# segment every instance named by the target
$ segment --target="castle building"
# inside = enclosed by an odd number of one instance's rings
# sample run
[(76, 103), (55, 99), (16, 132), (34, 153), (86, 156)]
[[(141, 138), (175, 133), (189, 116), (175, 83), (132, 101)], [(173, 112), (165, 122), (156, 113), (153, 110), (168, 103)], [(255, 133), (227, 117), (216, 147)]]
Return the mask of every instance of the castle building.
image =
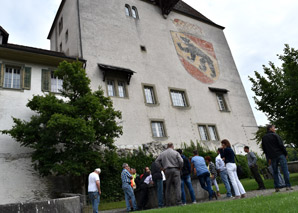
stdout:
[(170, 141), (179, 146), (184, 142), (198, 141), (204, 146), (212, 150), (220, 146), (220, 141), (225, 138), (230, 140), (236, 152), (241, 154), (244, 145), (250, 145), (254, 151), (259, 151), (253, 139), (253, 133), (257, 131), (257, 125), (226, 39), (223, 32), (224, 27), (216, 24), (182, 1), (176, 0), (96, 0), (63, 0), (56, 15), (48, 36), (51, 42), (51, 50), (63, 52), (71, 57), (81, 57), (87, 60), (86, 72), (92, 80), (92, 86), (94, 90), (100, 86), (113, 101), (115, 108), (122, 111), (123, 118), (120, 122), (123, 126), (123, 135), (115, 142), (119, 147), (133, 148), (145, 143), (156, 142), (166, 143)]
[[(33, 114), (25, 104), (35, 95), (50, 92), (58, 94), (63, 81), (55, 77), (52, 72), (62, 60), (75, 61), (78, 57), (85, 65), (93, 90), (101, 87), (107, 96), (111, 96), (115, 109), (122, 111), (122, 119), (118, 121), (123, 127), (123, 135), (116, 139), (116, 145), (122, 148), (136, 148), (143, 144), (172, 142), (179, 147), (182, 143), (199, 142), (202, 146), (213, 150), (219, 147), (222, 139), (229, 139), (237, 154), (242, 154), (244, 145), (250, 146), (253, 151), (260, 152), (253, 138), (258, 128), (237, 69), (223, 31), (225, 28), (213, 22), (181, 0), (62, 0), (48, 35), (51, 43), (50, 50), (46, 50), (8, 43), (8, 33), (0, 26), (0, 129), (10, 129), (13, 124), (12, 117), (28, 120)], [(31, 166), (30, 150), (22, 147), (9, 136), (0, 134), (0, 171), (1, 184), (0, 204), (49, 198), (53, 187), (46, 178), (40, 178)]]

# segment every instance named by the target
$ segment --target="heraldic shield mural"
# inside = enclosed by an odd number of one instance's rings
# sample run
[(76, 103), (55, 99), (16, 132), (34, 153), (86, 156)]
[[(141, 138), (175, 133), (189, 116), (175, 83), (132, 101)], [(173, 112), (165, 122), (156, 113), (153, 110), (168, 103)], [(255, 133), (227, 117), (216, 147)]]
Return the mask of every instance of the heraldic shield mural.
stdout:
[(195, 78), (200, 81), (204, 83), (209, 83), (209, 84), (213, 83), (218, 79), (219, 75), (219, 70), (217, 60), (214, 52), (213, 45), (209, 42), (205, 41), (194, 36), (179, 32), (171, 32), (171, 33), (175, 46), (177, 52), (180, 60), (184, 67), (187, 71), (189, 73)]

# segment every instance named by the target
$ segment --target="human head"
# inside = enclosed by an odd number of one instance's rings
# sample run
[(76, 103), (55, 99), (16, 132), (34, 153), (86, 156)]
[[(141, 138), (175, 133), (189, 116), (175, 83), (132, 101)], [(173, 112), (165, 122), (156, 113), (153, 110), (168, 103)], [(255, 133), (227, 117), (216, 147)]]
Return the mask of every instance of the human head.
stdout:
[(198, 155), (198, 151), (196, 150), (194, 150), (193, 153), (195, 156)]
[(174, 147), (173, 143), (169, 142), (167, 146), (167, 148), (171, 148), (174, 149)]
[(272, 131), (270, 132), (275, 132), (275, 126), (270, 124), (271, 125), (267, 125), (267, 132)]
[(130, 168), (129, 165), (127, 163), (123, 163), (122, 168), (128, 170), (129, 172)]
[(101, 169), (100, 168), (96, 168), (94, 172), (98, 174), (98, 176), (101, 172)]
[(181, 155), (182, 154), (182, 150), (180, 149), (175, 150)]
[(247, 154), (249, 152), (249, 148), (250, 147), (246, 146), (245, 145), (244, 150)]
[(222, 148), (218, 148), (217, 151), (218, 154), (221, 154), (222, 152)]
[(150, 170), (149, 167), (145, 167), (145, 171), (143, 172), (147, 173), (151, 171)]
[(210, 156), (206, 156), (205, 159), (205, 161), (209, 164), (211, 161), (211, 157)]
[(221, 143), (223, 148), (227, 148), (227, 147), (231, 148), (230, 142), (226, 139), (222, 140)]

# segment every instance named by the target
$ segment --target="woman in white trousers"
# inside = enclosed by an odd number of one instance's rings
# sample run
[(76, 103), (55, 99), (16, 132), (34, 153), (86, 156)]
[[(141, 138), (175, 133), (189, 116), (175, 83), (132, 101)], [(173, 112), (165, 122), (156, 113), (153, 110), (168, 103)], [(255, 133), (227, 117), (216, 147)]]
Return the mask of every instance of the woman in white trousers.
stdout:
[(239, 179), (237, 175), (237, 167), (235, 161), (235, 156), (234, 152), (231, 148), (230, 142), (226, 139), (225, 139), (221, 141), (221, 142), (223, 150), (222, 158), (226, 164), (227, 172), (232, 184), (233, 188), (235, 192), (235, 198), (244, 198), (246, 193), (244, 188)]

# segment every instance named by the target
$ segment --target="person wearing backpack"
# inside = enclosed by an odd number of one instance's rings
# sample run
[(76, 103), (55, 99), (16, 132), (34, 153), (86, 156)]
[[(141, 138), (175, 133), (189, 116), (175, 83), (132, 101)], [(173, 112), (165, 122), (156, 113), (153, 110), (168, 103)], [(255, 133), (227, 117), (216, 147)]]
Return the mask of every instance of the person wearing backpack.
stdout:
[(178, 149), (177, 152), (180, 153), (181, 156), (183, 160), (183, 165), (181, 173), (181, 194), (182, 204), (185, 205), (186, 205), (186, 200), (184, 188), (184, 185), (185, 183), (188, 188), (191, 198), (193, 204), (196, 203), (196, 199), (194, 191), (192, 186), (190, 174), (191, 174), (191, 166), (189, 161), (187, 157), (182, 154), (182, 150), (180, 149)]

